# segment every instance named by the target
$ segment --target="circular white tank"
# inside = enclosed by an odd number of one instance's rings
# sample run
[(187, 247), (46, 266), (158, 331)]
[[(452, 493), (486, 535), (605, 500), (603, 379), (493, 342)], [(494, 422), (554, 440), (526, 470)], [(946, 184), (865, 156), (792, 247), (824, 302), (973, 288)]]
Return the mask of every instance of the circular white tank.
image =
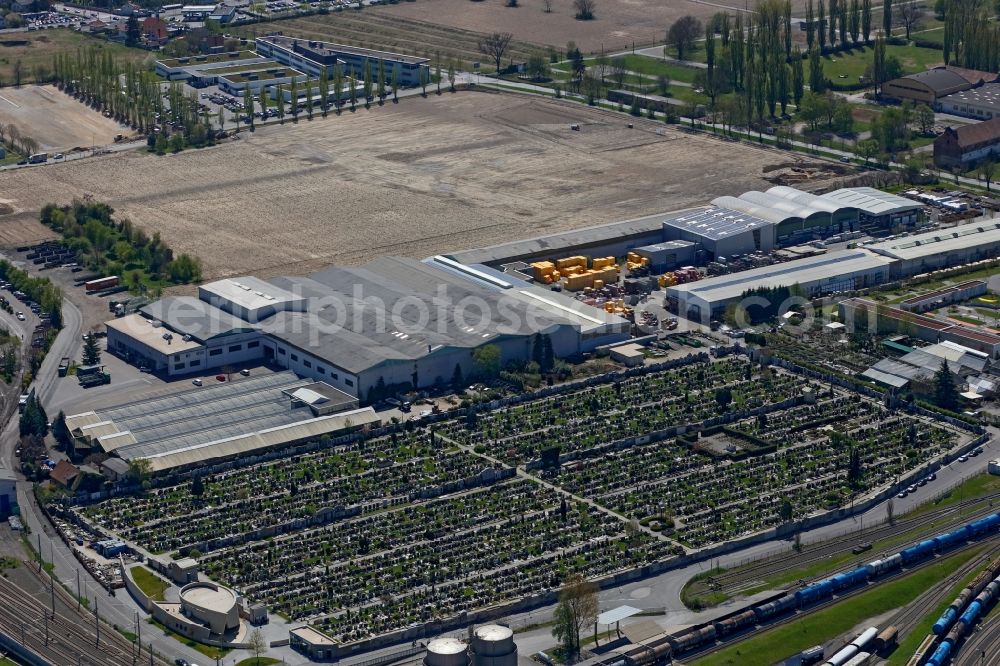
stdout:
[(427, 646), (427, 650), (424, 662), (425, 666), (468, 666), (468, 647), (466, 643), (456, 638), (446, 637), (440, 637), (430, 641)]
[(481, 626), (475, 629), (472, 638), (473, 661), (475, 666), (517, 666), (517, 647), (513, 639), (513, 633), (511, 629), (500, 625), (491, 624)]

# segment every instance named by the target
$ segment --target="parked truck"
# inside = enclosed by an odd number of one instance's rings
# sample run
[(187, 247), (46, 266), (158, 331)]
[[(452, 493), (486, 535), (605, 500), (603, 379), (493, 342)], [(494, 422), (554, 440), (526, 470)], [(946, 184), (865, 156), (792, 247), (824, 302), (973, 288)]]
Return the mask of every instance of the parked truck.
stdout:
[(58, 367), (58, 376), (63, 377), (67, 376), (70, 361), (70, 357), (62, 357), (62, 358)]
[(119, 282), (119, 276), (108, 276), (88, 281), (83, 284), (87, 293), (90, 293), (107, 289), (117, 286)]
[(79, 383), (82, 387), (86, 388), (110, 383), (110, 374), (106, 372), (103, 365), (92, 365), (90, 366), (82, 366), (78, 367), (76, 372)]
[(46, 163), (48, 160), (48, 153), (37, 153), (29, 156), (28, 163), (31, 164), (35, 164)]

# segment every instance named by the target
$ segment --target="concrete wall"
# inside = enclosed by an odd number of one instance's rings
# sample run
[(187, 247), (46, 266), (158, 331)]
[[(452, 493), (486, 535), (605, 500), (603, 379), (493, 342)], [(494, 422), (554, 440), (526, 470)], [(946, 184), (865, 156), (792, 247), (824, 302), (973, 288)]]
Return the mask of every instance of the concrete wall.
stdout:
[(30, 666), (54, 666), (54, 665), (33, 651), (21, 645), (18, 641), (4, 633), (0, 631), (0, 647), (9, 652)]

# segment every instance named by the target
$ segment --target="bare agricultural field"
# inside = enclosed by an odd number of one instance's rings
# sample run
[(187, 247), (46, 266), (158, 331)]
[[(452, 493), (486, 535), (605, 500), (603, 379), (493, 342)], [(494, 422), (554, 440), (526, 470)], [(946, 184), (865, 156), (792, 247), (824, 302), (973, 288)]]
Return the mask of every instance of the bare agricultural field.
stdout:
[[(149, 231), (158, 231), (173, 249), (201, 257), (208, 278), (251, 272), (264, 275), (307, 273), (332, 263), (355, 264), (386, 254), (420, 257), (704, 204), (715, 196), (770, 186), (762, 175), (790, 158), (786, 153), (694, 135), (650, 121), (635, 120), (635, 129), (627, 129), (625, 117), (563, 101), (507, 94), (465, 92), (403, 100), (401, 104), (268, 128), (222, 146), (159, 157), (138, 151), (5, 174), (4, 193), (19, 210), (36, 210), (49, 201), (63, 202), (88, 194), (107, 202)], [(581, 131), (571, 131), (570, 123), (580, 123)]]
[(43, 151), (68, 151), (74, 148), (88, 148), (112, 143), (116, 134), (129, 131), (124, 126), (79, 102), (50, 85), (42, 86), (31, 85), (18, 88), (0, 88), (0, 122), (15, 125), (22, 136), (29, 136), (37, 140)]
[[(436, 63), (439, 55), (443, 68), (453, 61), (459, 69), (471, 69), (471, 63), (484, 60), (484, 56), (478, 51), (478, 43), (483, 34), (423, 21), (414, 21), (389, 12), (377, 11), (373, 8), (360, 11), (343, 11), (332, 14), (282, 20), (277, 22), (250, 25), (234, 29), (237, 34), (250, 37), (272, 30), (279, 30), (285, 35), (303, 38), (338, 42), (376, 50), (388, 50), (430, 58)], [(516, 61), (524, 61), (539, 47), (519, 41), (512, 41), (508, 55)]]
[[(745, 3), (735, 0), (595, 0), (595, 20), (576, 21), (573, 0), (551, 0), (551, 12), (544, 12), (545, 0), (520, 0), (517, 8), (506, 7), (506, 0), (418, 0), (377, 7), (371, 13), (451, 27), (478, 33), (509, 32), (519, 41), (562, 49), (571, 39), (586, 53), (611, 52), (664, 42), (666, 31), (673, 22), (684, 15), (692, 15), (704, 20), (721, 11), (733, 13), (744, 10)], [(805, 6), (804, 0), (793, 0), (793, 7)]]

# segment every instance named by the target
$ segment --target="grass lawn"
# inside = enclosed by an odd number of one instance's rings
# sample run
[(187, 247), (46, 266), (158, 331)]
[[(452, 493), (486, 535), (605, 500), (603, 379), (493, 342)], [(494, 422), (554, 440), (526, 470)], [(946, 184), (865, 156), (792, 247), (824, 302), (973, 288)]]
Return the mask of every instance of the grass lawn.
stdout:
[(19, 666), (17, 663), (5, 657), (1, 657), (3, 658), (0, 658), (0, 666)]
[[(824, 74), (833, 82), (856, 83), (865, 70), (872, 63), (874, 48), (859, 47), (848, 51), (829, 54), (823, 57)], [(943, 62), (941, 50), (920, 48), (912, 45), (901, 46), (889, 44), (886, 48), (886, 55), (898, 58), (905, 74), (918, 72)]]
[(629, 70), (636, 72), (653, 76), (665, 75), (672, 80), (692, 83), (698, 70), (688, 67), (637, 54), (629, 54), (624, 56), (625, 63)]
[(877, 585), (862, 593), (777, 628), (763, 632), (749, 640), (738, 643), (691, 663), (702, 666), (760, 664), (773, 663), (807, 648), (833, 639), (867, 619), (890, 611), (910, 603), (931, 586), (981, 552), (985, 546), (980, 546), (941, 560), (931, 565), (897, 579)]
[(164, 593), (172, 584), (160, 577), (149, 569), (143, 566), (132, 567), (131, 573), (137, 585), (150, 599), (159, 601), (164, 599)]
[(20, 59), (23, 70), (23, 83), (35, 82), (36, 78), (36, 71), (43, 68), (46, 78), (51, 71), (53, 56), (57, 53), (69, 53), (75, 56), (77, 50), (95, 47), (103, 51), (107, 51), (118, 57), (141, 62), (147, 59), (151, 62), (154, 57), (150, 52), (140, 49), (134, 49), (65, 28), (60, 28), (41, 31), (9, 33), (0, 36), (0, 81), (4, 85), (10, 85), (13, 80), (14, 63)]
[[(937, 499), (920, 506), (913, 511), (907, 514), (907, 517), (922, 515), (930, 511), (949, 506), (964, 501), (1000, 491), (1000, 476), (993, 475), (983, 472), (954, 488)], [(978, 507), (970, 507), (970, 511)]]
[(269, 666), (281, 663), (281, 660), (269, 657), (261, 657), (257, 658), (251, 657), (238, 662), (235, 666)]
[(167, 635), (204, 655), (212, 660), (224, 658), (232, 649), (227, 648), (220, 648), (203, 644), (195, 641), (171, 630), (161, 623), (151, 618), (147, 618), (147, 622), (159, 628)]
[(974, 325), (980, 325), (986, 323), (979, 319), (974, 317), (956, 314), (949, 314), (948, 316), (953, 319), (966, 323)]
[(6, 150), (6, 154), (4, 158), (0, 159), (0, 166), (15, 164), (24, 157), (9, 148)]

